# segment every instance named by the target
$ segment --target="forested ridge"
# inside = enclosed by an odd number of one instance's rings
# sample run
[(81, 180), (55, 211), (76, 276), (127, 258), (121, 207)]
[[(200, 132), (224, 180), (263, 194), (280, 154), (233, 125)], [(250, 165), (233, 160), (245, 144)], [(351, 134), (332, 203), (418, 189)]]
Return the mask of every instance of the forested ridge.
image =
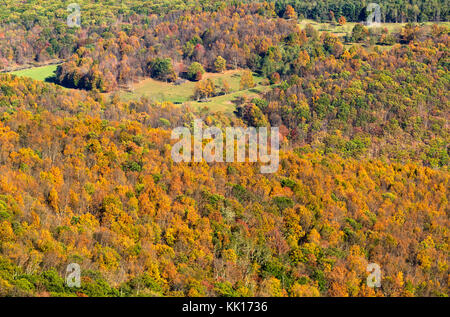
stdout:
[[(6, 2), (0, 11), (0, 68), (61, 60), (52, 83), (0, 73), (0, 296), (421, 296), (449, 296), (449, 87), (449, 28), (442, 24), (407, 23), (394, 32), (384, 26), (372, 28), (356, 23), (346, 35), (317, 30), (312, 24), (300, 28), (299, 17), (342, 25), (355, 20), (367, 4), (357, 1), (274, 1), (270, 2), (218, 1), (123, 1), (119, 4), (79, 1), (86, 11), (82, 18), (82, 28), (68, 28), (65, 24), (67, 1)], [(259, 163), (175, 163), (171, 157), (171, 131), (177, 127), (193, 128), (194, 119), (201, 119), (207, 127), (280, 127), (280, 162), (278, 172), (262, 175)], [(156, 82), (179, 82), (180, 77), (196, 84), (191, 98), (203, 101), (230, 93), (226, 83), (215, 84), (205, 73), (219, 76), (228, 70), (243, 71), (239, 83), (242, 94), (230, 100), (234, 114), (144, 97), (124, 101), (119, 91), (149, 76)], [(449, 12), (444, 1), (409, 1), (402, 15), (392, 13), (407, 2), (380, 1), (387, 21), (419, 22), (445, 20)], [(64, 279), (68, 263), (78, 263), (82, 269), (81, 288), (67, 286)], [(380, 264), (382, 275), (381, 288), (371, 288), (366, 284), (368, 263)], [(256, 74), (261, 78), (262, 91), (250, 94)]]

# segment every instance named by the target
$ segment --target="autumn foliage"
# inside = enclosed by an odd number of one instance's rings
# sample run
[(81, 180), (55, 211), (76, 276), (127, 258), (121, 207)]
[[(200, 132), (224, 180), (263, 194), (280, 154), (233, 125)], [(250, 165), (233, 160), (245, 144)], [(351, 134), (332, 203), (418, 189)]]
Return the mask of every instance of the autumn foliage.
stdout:
[[(272, 174), (260, 174), (258, 163), (176, 164), (170, 159), (170, 126), (189, 125), (193, 119), (192, 110), (167, 104), (153, 104), (146, 100), (123, 103), (115, 99), (105, 100), (99, 95), (63, 90), (57, 86), (6, 75), (0, 75), (0, 105), (3, 112), (0, 121), (0, 218), (0, 282), (2, 295), (68, 294), (75, 291), (64, 286), (62, 277), (67, 263), (78, 262), (83, 269), (83, 286), (76, 293), (92, 296), (107, 295), (233, 296), (434, 296), (448, 294), (448, 269), (447, 246), (449, 221), (447, 214), (449, 173), (445, 170), (437, 170), (414, 163), (387, 163), (377, 159), (363, 161), (301, 148), (282, 150), (279, 172)], [(376, 290), (367, 288), (365, 267), (370, 262), (379, 263), (383, 271), (383, 288)], [(229, 126), (230, 118), (220, 116), (215, 119)]]
[[(27, 2), (13, 0), (2, 4), (0, 35), (0, 70), (56, 61), (61, 62), (52, 83), (0, 73), (0, 296), (309, 296), (449, 296), (449, 287), (449, 107), (449, 31), (445, 25), (408, 23), (394, 33), (385, 28), (369, 28), (357, 22), (346, 36), (316, 30), (312, 24), (300, 29), (297, 19), (312, 18), (321, 21), (337, 16), (342, 26), (347, 20), (359, 22), (363, 1), (276, 1), (270, 2), (190, 1), (129, 1), (122, 5), (79, 0), (87, 8), (80, 29), (65, 26), (66, 8), (63, 1)], [(202, 119), (206, 126), (229, 127), (280, 127), (280, 162), (278, 172), (262, 175), (259, 163), (176, 163), (171, 158), (171, 130), (178, 127), (193, 128), (194, 119)], [(182, 82), (192, 80), (192, 100), (184, 104), (157, 102), (146, 97), (125, 100), (119, 91), (148, 76), (174, 89)], [(444, 2), (417, 1), (413, 3), (382, 1), (386, 9), (384, 19), (392, 22), (445, 20), (448, 15)], [(82, 270), (81, 288), (70, 288), (63, 282), (68, 263), (78, 263)], [(366, 284), (368, 263), (379, 263), (382, 273), (381, 288), (371, 288)], [(228, 97), (229, 113), (189, 105), (215, 99)], [(229, 82), (219, 76), (228, 69), (237, 69)], [(404, 16), (397, 13), (402, 6), (409, 8)]]

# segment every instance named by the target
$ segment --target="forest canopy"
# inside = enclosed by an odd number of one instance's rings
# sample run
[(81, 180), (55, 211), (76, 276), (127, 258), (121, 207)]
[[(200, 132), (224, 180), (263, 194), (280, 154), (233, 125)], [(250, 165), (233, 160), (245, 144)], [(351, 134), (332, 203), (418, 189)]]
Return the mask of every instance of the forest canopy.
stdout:
[[(278, 296), (307, 297), (316, 296), (449, 296), (449, 254), (450, 68), (449, 32), (448, 21), (448, 0), (380, 1), (382, 25), (372, 27), (366, 24), (367, 1), (342, 0), (210, 1), (129, 0), (104, 2), (81, 0), (81, 27), (67, 26), (67, 5), (73, 1), (4, 1), (0, 10), (0, 71), (55, 64), (55, 76), (41, 80), (0, 72), (0, 296)], [(223, 131), (228, 127), (279, 127), (280, 167), (274, 174), (261, 174), (261, 162), (176, 162), (171, 158), (173, 128), (182, 127), (192, 130), (195, 119)], [(81, 288), (68, 287), (64, 279), (68, 263), (78, 263), (82, 269)], [(381, 287), (372, 288), (367, 285), (367, 264), (376, 262), (382, 269)], [(161, 97), (136, 93), (133, 89), (147, 83), (152, 91), (163, 86)], [(172, 103), (167, 96), (181, 91), (189, 97)], [(232, 111), (218, 108), (219, 101)]]

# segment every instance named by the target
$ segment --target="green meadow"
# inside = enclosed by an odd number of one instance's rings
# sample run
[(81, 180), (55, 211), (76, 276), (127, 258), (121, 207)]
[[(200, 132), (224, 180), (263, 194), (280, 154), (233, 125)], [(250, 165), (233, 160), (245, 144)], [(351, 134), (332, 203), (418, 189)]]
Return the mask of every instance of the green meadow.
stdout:
[(12, 74), (23, 77), (28, 77), (36, 80), (45, 81), (49, 81), (54, 76), (58, 65), (54, 64), (55, 65), (49, 65), (25, 69), (11, 72), (11, 74)]
[[(337, 23), (329, 22), (318, 22), (311, 20), (307, 19), (303, 19), (297, 24), (303, 29), (307, 26), (305, 25), (311, 24), (314, 28), (320, 32), (328, 32), (340, 37), (348, 34), (351, 35), (353, 27), (358, 23), (356, 22), (348, 22), (342, 26)], [(385, 28), (390, 32), (399, 32), (402, 27), (406, 25), (406, 23), (382, 23), (376, 27)], [(441, 22), (437, 24), (448, 26), (446, 27), (450, 27), (450, 22)], [(434, 22), (425, 22), (420, 24), (426, 25), (435, 24)]]
[(210, 98), (208, 101), (202, 102), (195, 101), (192, 97), (194, 93), (196, 82), (187, 81), (178, 85), (177, 84), (158, 81), (151, 78), (147, 78), (137, 83), (130, 85), (128, 90), (119, 90), (120, 98), (125, 101), (147, 97), (158, 102), (168, 101), (177, 104), (188, 103), (195, 108), (207, 108), (211, 111), (231, 112), (235, 109), (234, 102), (237, 98), (244, 97), (250, 98), (269, 88), (260, 84), (263, 78), (253, 74), (256, 86), (250, 89), (240, 90), (240, 80), (243, 70), (230, 70), (223, 73), (205, 73), (203, 79), (211, 79), (218, 87), (222, 86), (224, 81), (228, 82), (231, 90), (228, 94)]

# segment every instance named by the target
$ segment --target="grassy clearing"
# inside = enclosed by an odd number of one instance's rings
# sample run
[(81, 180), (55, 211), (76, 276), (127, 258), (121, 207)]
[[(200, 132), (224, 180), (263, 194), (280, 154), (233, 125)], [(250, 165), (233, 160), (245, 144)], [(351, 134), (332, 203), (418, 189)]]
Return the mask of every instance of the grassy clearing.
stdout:
[(253, 88), (239, 91), (224, 95), (212, 98), (207, 102), (199, 102), (193, 101), (187, 102), (193, 107), (198, 109), (202, 109), (207, 108), (208, 111), (213, 112), (219, 112), (232, 113), (235, 109), (235, 102), (238, 98), (243, 97), (250, 98), (257, 97), (261, 93), (268, 90), (271, 87), (269, 86), (258, 85)]
[(230, 70), (221, 74), (217, 73), (208, 73), (204, 74), (203, 79), (209, 78), (217, 85), (221, 87), (223, 81), (227, 81), (231, 89), (231, 93), (224, 95), (212, 98), (207, 102), (197, 102), (192, 100), (196, 82), (187, 81), (179, 85), (159, 81), (149, 78), (143, 80), (130, 86), (129, 91), (121, 90), (119, 93), (121, 99), (127, 101), (145, 96), (156, 101), (169, 101), (177, 104), (188, 103), (195, 108), (207, 108), (212, 111), (232, 112), (235, 107), (233, 101), (242, 96), (252, 97), (268, 88), (261, 85), (262, 78), (254, 74), (254, 78), (256, 86), (254, 88), (246, 90), (239, 90), (239, 87), (242, 70)]
[(52, 77), (54, 77), (56, 69), (58, 65), (47, 65), (45, 66), (35, 67), (27, 69), (10, 72), (12, 74), (23, 77), (27, 77), (31, 78), (35, 80), (46, 81), (50, 81)]
[[(231, 113), (235, 110), (235, 106), (234, 102), (240, 97), (244, 96), (248, 98), (256, 96), (270, 87), (261, 85), (262, 77), (254, 74), (255, 87), (247, 90), (240, 90), (240, 80), (243, 70), (230, 70), (223, 73), (205, 73), (203, 79), (211, 79), (217, 86), (221, 87), (223, 81), (227, 81), (231, 89), (231, 93), (224, 95), (210, 98), (208, 102), (198, 102), (192, 100), (196, 82), (187, 81), (179, 85), (158, 81), (151, 78), (147, 78), (137, 83), (131, 85), (129, 90), (119, 90), (119, 96), (123, 101), (127, 101), (139, 98), (145, 96), (155, 101), (169, 101), (176, 104), (189, 103), (193, 108), (200, 109), (206, 108), (210, 111), (215, 112), (224, 112)], [(48, 65), (44, 66), (36, 67), (10, 72), (16, 75), (42, 81), (50, 81), (55, 74), (56, 69), (58, 65)], [(112, 93), (106, 93), (105, 96), (109, 96)]]
[(335, 25), (331, 23), (325, 22), (327, 23), (322, 23), (307, 19), (303, 19), (305, 20), (301, 20), (298, 24), (303, 29), (307, 26), (305, 25), (311, 24), (314, 28), (320, 32), (328, 32), (334, 34), (338, 36), (343, 36), (351, 32), (353, 28), (356, 23), (352, 22), (347, 22), (345, 25), (341, 26), (337, 24)]
[[(311, 24), (317, 31), (322, 32), (327, 32), (332, 34), (338, 37), (342, 38), (347, 35), (351, 36), (352, 31), (357, 22), (348, 22), (342, 26), (337, 23), (325, 22), (324, 23), (313, 21), (315, 20), (303, 19), (298, 24), (302, 30), (307, 26), (305, 25)], [(393, 33), (400, 32), (402, 27), (403, 27), (408, 23), (382, 23), (376, 28), (387, 28), (389, 33)], [(376, 45), (379, 50), (384, 51), (391, 49), (395, 45)], [(362, 45), (357, 43), (347, 43), (343, 45), (347, 50), (354, 45)], [(438, 25), (443, 25), (450, 28), (450, 22), (439, 22)], [(426, 22), (420, 24), (428, 25), (437, 24), (435, 22)]]
[[(311, 24), (314, 28), (320, 32), (328, 32), (337, 36), (342, 37), (346, 35), (351, 35), (352, 30), (357, 23), (355, 22), (348, 22), (342, 26), (336, 23), (326, 22), (322, 23), (311, 20), (306, 19), (299, 22), (299, 26), (303, 29), (305, 28), (307, 24)], [(381, 23), (379, 27), (383, 28), (387, 28), (389, 32), (397, 32), (401, 30), (401, 28), (407, 23)]]
[[(303, 30), (307, 24), (311, 24), (314, 28), (320, 32), (328, 32), (333, 34), (337, 36), (344, 36), (347, 34), (351, 34), (353, 28), (358, 22), (348, 22), (342, 26), (336, 23), (326, 22), (322, 23), (307, 19), (299, 21), (299, 25)], [(377, 27), (387, 28), (389, 32), (396, 32), (400, 31), (402, 27), (406, 25), (406, 23), (382, 23)], [(450, 22), (439, 22), (438, 24), (447, 26), (448, 27), (450, 26)], [(424, 25), (428, 25), (435, 24), (434, 22), (425, 22)]]

